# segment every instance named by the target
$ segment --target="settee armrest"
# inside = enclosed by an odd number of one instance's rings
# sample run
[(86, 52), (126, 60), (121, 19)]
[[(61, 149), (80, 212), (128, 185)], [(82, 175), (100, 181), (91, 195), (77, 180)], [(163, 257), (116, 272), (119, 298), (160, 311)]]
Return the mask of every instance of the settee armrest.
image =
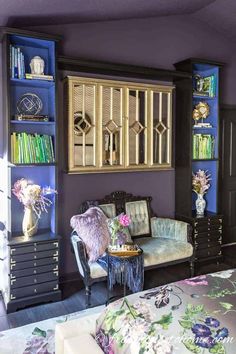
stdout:
[(90, 268), (88, 263), (86, 251), (85, 246), (83, 242), (79, 236), (76, 232), (77, 231), (73, 231), (71, 235), (71, 242), (75, 255), (78, 268), (79, 271), (82, 277), (86, 280), (90, 278)]
[(151, 220), (152, 237), (162, 237), (174, 239), (181, 242), (188, 242), (192, 243), (191, 238), (191, 225), (185, 222), (172, 219), (168, 218), (152, 217)]

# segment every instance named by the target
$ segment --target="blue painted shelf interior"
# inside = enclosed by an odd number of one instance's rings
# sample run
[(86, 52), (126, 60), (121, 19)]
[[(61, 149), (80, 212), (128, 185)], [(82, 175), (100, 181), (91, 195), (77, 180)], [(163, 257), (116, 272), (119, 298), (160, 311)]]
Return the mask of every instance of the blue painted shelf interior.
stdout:
[[(55, 189), (55, 167), (50, 165), (51, 166), (36, 166), (32, 167), (24, 166), (13, 168), (11, 170), (11, 185), (13, 186), (16, 181), (22, 178), (25, 178), (30, 181), (34, 184), (38, 184), (42, 187), (50, 186), (51, 188)], [(15, 235), (17, 232), (21, 237), (22, 229), (22, 223), (24, 212), (23, 206), (13, 194), (11, 196), (11, 204), (12, 226), (12, 231)], [(48, 213), (43, 212), (39, 221), (38, 229), (38, 233), (43, 232), (40, 230), (48, 229), (55, 233), (55, 196), (52, 195), (48, 197), (53, 203), (48, 209)]]
[[(207, 77), (213, 75), (215, 76), (215, 81), (216, 85), (215, 90), (215, 97), (196, 96), (193, 92), (193, 108), (200, 102), (205, 102), (209, 105), (210, 111), (209, 116), (202, 121), (205, 123), (209, 123), (213, 126), (210, 128), (193, 128), (193, 134), (208, 134), (213, 135), (215, 140), (214, 153), (214, 159), (202, 159), (192, 160), (192, 170), (194, 174), (200, 169), (208, 172), (211, 176), (210, 187), (204, 198), (206, 201), (206, 210), (209, 212), (218, 213), (217, 207), (218, 203), (217, 199), (218, 191), (218, 166), (219, 162), (218, 159), (219, 141), (218, 128), (219, 104), (218, 100), (219, 94), (219, 67), (208, 64), (196, 63), (193, 66), (193, 75), (197, 74), (203, 77)], [(193, 191), (192, 196), (192, 209), (196, 210), (195, 203), (197, 196)]]
[(45, 65), (44, 74), (47, 75), (51, 75), (55, 77), (55, 45), (54, 41), (45, 40), (41, 39), (23, 36), (15, 35), (10, 35), (10, 41), (13, 46), (19, 47), (24, 55), (25, 63), (25, 73), (31, 73), (30, 66), (30, 62), (32, 58), (36, 56), (40, 56), (44, 61)]
[[(10, 78), (9, 82), (10, 86), (10, 132), (22, 132), (52, 135), (53, 139), (54, 148), (56, 143), (55, 138), (56, 111), (55, 108), (55, 82), (51, 81)], [(16, 47), (20, 47), (25, 59), (25, 73), (31, 73), (30, 64), (31, 59), (35, 56), (40, 56), (44, 61), (45, 64), (44, 75), (51, 75), (55, 78), (55, 41), (46, 40), (24, 36), (14, 35), (9, 35), (10, 44)], [(57, 189), (56, 182), (56, 164), (52, 163), (50, 164), (22, 164), (13, 166), (10, 170), (11, 178), (11, 187), (18, 180), (22, 178), (29, 180), (34, 184), (38, 184), (42, 187), (49, 186), (53, 189)], [(37, 114), (49, 116), (49, 122), (40, 122), (20, 121), (14, 120), (14, 116), (19, 113), (17, 110), (17, 103), (22, 96), (28, 93), (36, 94), (41, 100), (43, 105), (42, 111)], [(47, 196), (53, 203), (48, 209), (48, 213), (43, 212), (39, 221), (39, 225), (37, 234), (40, 234), (46, 230), (53, 233), (56, 233), (56, 195)], [(11, 230), (13, 235), (22, 236), (22, 222), (24, 210), (23, 206), (13, 194), (11, 194), (11, 212), (12, 218), (11, 223), (12, 225)]]

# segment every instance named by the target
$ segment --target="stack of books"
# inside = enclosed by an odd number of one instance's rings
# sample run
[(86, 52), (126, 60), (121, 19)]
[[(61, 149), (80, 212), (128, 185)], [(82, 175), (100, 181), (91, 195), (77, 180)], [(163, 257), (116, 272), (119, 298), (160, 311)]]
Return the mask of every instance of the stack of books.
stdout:
[(33, 80), (38, 80), (53, 81), (54, 79), (55, 78), (51, 75), (38, 74), (26, 73), (25, 76), (26, 79), (31, 79), (29, 80), (35, 79)]
[(10, 45), (10, 77), (13, 78), (24, 79), (25, 77), (25, 62), (24, 55), (21, 50), (20, 47), (15, 47), (12, 45)]
[(193, 137), (193, 159), (209, 159), (214, 158), (214, 154), (215, 138), (213, 135), (205, 134), (194, 134)]
[(20, 163), (24, 164), (31, 163), (51, 163), (55, 162), (53, 143), (52, 140), (52, 136), (46, 135), (40, 135), (36, 133), (34, 134), (29, 134), (24, 132), (20, 133), (13, 132), (11, 135), (11, 159), (12, 163)]

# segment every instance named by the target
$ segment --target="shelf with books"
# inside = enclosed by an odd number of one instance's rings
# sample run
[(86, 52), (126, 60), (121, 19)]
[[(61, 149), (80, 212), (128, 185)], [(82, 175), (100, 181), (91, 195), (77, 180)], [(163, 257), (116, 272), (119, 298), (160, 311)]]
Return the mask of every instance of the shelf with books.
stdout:
[[(192, 76), (192, 80), (176, 81), (176, 106), (177, 110), (176, 129), (176, 214), (192, 217), (192, 213), (196, 208), (196, 193), (184, 193), (185, 188), (190, 191), (192, 190), (191, 175), (199, 170), (208, 172), (211, 176), (210, 187), (204, 197), (206, 200), (206, 207), (205, 212), (211, 212), (218, 213), (219, 161), (219, 145), (220, 141), (219, 136), (220, 132), (219, 127), (219, 84), (220, 70), (223, 64), (199, 59), (188, 59), (175, 64), (177, 70), (190, 72)], [(183, 144), (188, 150), (183, 152)], [(185, 103), (184, 108), (182, 105), (183, 99)]]
[(17, 115), (22, 114), (41, 115), (50, 117), (50, 120), (55, 120), (55, 104), (54, 106), (55, 98), (55, 86), (47, 87), (37, 87), (33, 86), (29, 89), (23, 85), (10, 85), (10, 93), (11, 97), (10, 104), (11, 119)]
[[(42, 252), (37, 252), (44, 250), (49, 263), (59, 262), (58, 253), (59, 243), (57, 209), (58, 174), (57, 157), (57, 118), (56, 95), (57, 86), (56, 73), (56, 39), (52, 36), (46, 36), (16, 29), (15, 33), (6, 31), (3, 37), (4, 69), (4, 86), (6, 93), (4, 112), (6, 118), (5, 137), (5, 148), (4, 161), (6, 181), (5, 192), (5, 213), (4, 217), (7, 231), (6, 246), (7, 252), (5, 264), (7, 270), (6, 277), (10, 277), (12, 272), (9, 268), (12, 245), (20, 246), (23, 251), (26, 244), (35, 245), (28, 257), (41, 258)], [(61, 295), (58, 286), (58, 275), (53, 286), (47, 295), (42, 291), (39, 296), (33, 292), (26, 295), (15, 296), (7, 279), (4, 300), (8, 312), (31, 304), (49, 300), (54, 301), (60, 299)], [(39, 266), (31, 261), (30, 267)], [(52, 257), (57, 254), (56, 260)], [(37, 71), (38, 78), (34, 76)], [(29, 216), (25, 215), (28, 210)], [(56, 249), (51, 252), (52, 247)]]

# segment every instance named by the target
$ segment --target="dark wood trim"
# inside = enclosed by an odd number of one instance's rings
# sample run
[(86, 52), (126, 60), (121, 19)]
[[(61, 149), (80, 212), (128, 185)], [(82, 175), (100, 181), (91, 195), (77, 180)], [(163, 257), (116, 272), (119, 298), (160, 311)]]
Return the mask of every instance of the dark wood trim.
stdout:
[(218, 66), (220, 67), (225, 66), (225, 63), (212, 60), (210, 60), (203, 58), (188, 58), (188, 59), (181, 61), (178, 62), (173, 65), (178, 69), (178, 67), (182, 67), (186, 65), (193, 64), (206, 64), (214, 66)]
[(152, 80), (164, 80), (171, 81), (175, 78), (192, 78), (190, 73), (175, 71), (177, 70), (168, 70), (149, 67), (146, 67), (131, 65), (116, 63), (106, 62), (87, 60), (77, 58), (62, 56), (58, 56), (58, 66), (59, 70), (65, 70), (72, 71), (89, 73), (102, 74), (114, 76), (140, 78)]
[(17, 28), (7, 27), (0, 27), (0, 41), (2, 41), (2, 39), (5, 34), (20, 35), (24, 36), (37, 38), (47, 40), (51, 40), (58, 41), (62, 40), (62, 36), (49, 34), (45, 33), (31, 31)]

